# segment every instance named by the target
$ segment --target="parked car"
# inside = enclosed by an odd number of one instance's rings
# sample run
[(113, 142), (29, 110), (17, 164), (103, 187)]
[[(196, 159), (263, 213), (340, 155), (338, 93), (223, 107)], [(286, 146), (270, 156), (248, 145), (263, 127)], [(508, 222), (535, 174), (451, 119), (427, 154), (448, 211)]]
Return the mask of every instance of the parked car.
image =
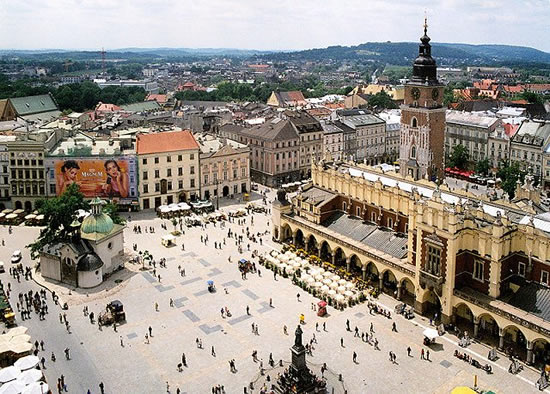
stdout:
[(14, 251), (11, 258), (11, 262), (12, 264), (16, 264), (20, 262), (22, 258), (22, 255), (20, 250), (15, 250), (17, 251)]

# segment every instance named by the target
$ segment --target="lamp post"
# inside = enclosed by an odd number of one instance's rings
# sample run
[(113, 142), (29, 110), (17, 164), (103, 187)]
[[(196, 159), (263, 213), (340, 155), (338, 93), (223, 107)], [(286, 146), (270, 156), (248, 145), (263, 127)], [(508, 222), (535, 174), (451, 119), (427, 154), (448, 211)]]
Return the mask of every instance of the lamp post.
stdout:
[(216, 186), (216, 209), (219, 210), (219, 181), (217, 178), (215, 182)]

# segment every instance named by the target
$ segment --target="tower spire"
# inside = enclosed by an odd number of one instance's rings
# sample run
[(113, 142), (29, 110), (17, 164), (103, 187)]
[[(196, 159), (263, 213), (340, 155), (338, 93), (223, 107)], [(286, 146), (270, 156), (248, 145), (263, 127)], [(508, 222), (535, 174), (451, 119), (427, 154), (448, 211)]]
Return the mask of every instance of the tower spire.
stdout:
[(427, 30), (428, 26), (427, 19), (427, 14), (425, 10), (424, 26), (423, 24), (424, 30), (424, 35), (427, 35)]

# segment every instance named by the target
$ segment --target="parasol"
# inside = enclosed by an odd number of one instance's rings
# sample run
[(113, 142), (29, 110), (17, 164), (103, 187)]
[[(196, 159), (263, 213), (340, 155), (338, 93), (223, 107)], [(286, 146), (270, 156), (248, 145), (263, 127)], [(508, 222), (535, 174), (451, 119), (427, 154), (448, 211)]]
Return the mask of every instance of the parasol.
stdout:
[(25, 385), (29, 385), (42, 379), (43, 375), (41, 370), (35, 369), (34, 368), (22, 372), (20, 376), (16, 379)]
[(38, 357), (33, 355), (29, 355), (21, 358), (16, 361), (14, 365), (15, 366), (21, 370), (27, 370), (36, 366), (39, 362), (40, 361)]
[(11, 381), (17, 379), (17, 378), (21, 373), (20, 369), (14, 366), (9, 366), (11, 367), (7, 367), (0, 370), (0, 382), (3, 383)]
[(48, 393), (49, 388), (47, 384), (43, 382), (36, 382), (27, 386), (23, 389), (21, 393), (24, 394), (43, 394)]
[(20, 394), (25, 389), (25, 385), (22, 382), (15, 380), (0, 386), (0, 394)]
[(428, 338), (428, 339), (433, 340), (438, 337), (439, 337), (439, 335), (438, 331), (432, 328), (427, 328), (423, 331), (423, 335)]

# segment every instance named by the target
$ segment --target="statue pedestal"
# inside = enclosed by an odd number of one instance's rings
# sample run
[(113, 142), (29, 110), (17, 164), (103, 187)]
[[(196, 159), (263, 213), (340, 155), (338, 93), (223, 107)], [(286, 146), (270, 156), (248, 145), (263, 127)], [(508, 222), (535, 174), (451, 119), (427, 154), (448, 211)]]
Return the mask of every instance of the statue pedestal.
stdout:
[(292, 358), (291, 363), (291, 368), (296, 369), (294, 370), (300, 371), (306, 369), (307, 369), (306, 363), (305, 352), (305, 348), (304, 346), (300, 346), (300, 347), (295, 345), (291, 349)]

